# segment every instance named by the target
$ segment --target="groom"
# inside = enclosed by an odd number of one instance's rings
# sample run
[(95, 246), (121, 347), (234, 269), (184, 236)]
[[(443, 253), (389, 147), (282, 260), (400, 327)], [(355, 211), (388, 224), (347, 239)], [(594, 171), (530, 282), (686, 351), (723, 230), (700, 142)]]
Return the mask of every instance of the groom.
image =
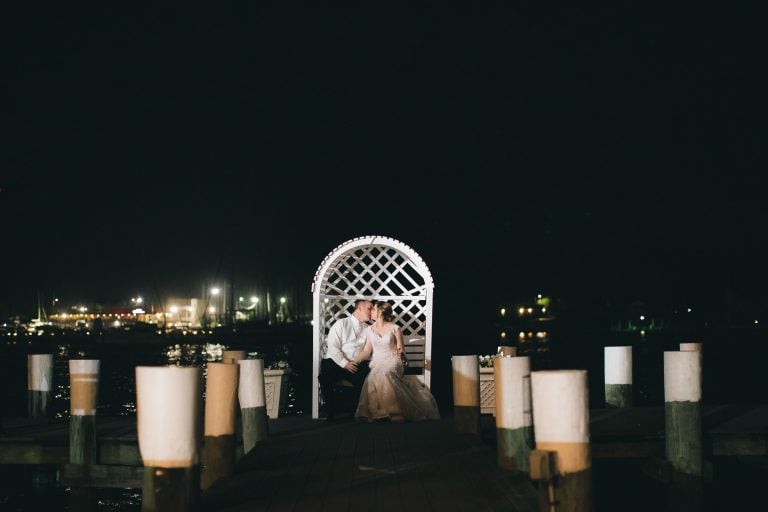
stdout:
[(354, 362), (365, 343), (364, 331), (371, 318), (372, 302), (368, 300), (356, 300), (352, 315), (339, 320), (332, 325), (327, 336), (327, 348), (320, 365), (320, 373), (318, 378), (325, 406), (324, 415), (327, 419), (334, 419), (335, 408), (334, 385), (341, 380), (346, 380), (352, 383), (358, 395), (363, 382), (369, 371), (367, 360), (358, 364)]

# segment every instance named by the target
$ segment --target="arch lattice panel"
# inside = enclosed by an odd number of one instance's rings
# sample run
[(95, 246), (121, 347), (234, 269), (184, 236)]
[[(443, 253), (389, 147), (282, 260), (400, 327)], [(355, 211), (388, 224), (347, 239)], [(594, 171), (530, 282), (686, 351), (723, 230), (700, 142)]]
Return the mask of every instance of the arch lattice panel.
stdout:
[(397, 322), (401, 327), (405, 335), (425, 335), (427, 308), (426, 285), (425, 281), (412, 261), (394, 248), (380, 245), (368, 245), (354, 249), (339, 259), (329, 271), (321, 289), (321, 321), (320, 330), (323, 355), (326, 349), (325, 341), (328, 330), (335, 321), (352, 313), (355, 299), (372, 299), (385, 300), (392, 303)]

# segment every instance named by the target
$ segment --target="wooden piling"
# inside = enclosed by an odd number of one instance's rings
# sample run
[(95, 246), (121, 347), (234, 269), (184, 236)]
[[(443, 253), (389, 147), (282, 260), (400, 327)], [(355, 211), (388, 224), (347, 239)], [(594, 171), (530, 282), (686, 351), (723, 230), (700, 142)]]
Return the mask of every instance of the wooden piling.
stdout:
[[(239, 361), (248, 359), (248, 354), (246, 350), (224, 350), (222, 353), (222, 363), (233, 364), (237, 364)], [(236, 453), (236, 457), (239, 457), (243, 455), (237, 447), (243, 442), (243, 435), (242, 428), (243, 422), (241, 409), (236, 405), (235, 416), (236, 414), (235, 423), (235, 433)]]
[(202, 489), (207, 489), (218, 479), (234, 474), (236, 448), (235, 425), (239, 370), (239, 364), (223, 363), (208, 363), (207, 368), (205, 409), (205, 431), (203, 454)]
[(452, 357), (453, 398), (454, 402), (454, 421), (456, 429), (459, 433), (480, 434), (480, 383), (479, 360), (477, 355), (461, 355)]
[(265, 395), (264, 370), (264, 361), (261, 359), (239, 360), (240, 372), (238, 394), (242, 417), (243, 449), (246, 454), (255, 447), (258, 442), (266, 438), (268, 434), (268, 424)]
[(701, 370), (699, 352), (664, 352), (665, 425), (666, 453), (674, 471), (689, 475), (701, 476), (703, 465), (701, 413), (700, 409), (701, 395)]
[(503, 468), (527, 473), (529, 469), (529, 453), (533, 444), (533, 439), (531, 407), (530, 372), (530, 361), (528, 357), (496, 357), (494, 364), (495, 406), (496, 414), (497, 442), (497, 457), (499, 466)]
[(28, 354), (28, 415), (31, 417), (47, 417), (51, 412), (53, 377), (53, 354)]
[(605, 380), (604, 384), (605, 394), (605, 403), (607, 407), (614, 407), (618, 408), (631, 407), (633, 402), (633, 395), (632, 386), (633, 382), (632, 363), (632, 346), (614, 346), (612, 347), (604, 347), (604, 364)]
[(97, 460), (96, 445), (96, 412), (98, 392), (100, 362), (96, 360), (69, 360), (70, 386), (70, 464), (94, 464)]
[(200, 368), (162, 367), (136, 367), (137, 429), (140, 453), (145, 467), (142, 491), (142, 512), (155, 512), (173, 510), (196, 511), (199, 505), (200, 483), (200, 468), (199, 464), (201, 412), (201, 372)]
[[(540, 511), (559, 510), (577, 512), (591, 511), (593, 507), (591, 457), (589, 438), (589, 417), (587, 375), (586, 370), (559, 370), (555, 371), (536, 371), (531, 373), (533, 420), (537, 454), (553, 453), (554, 466), (551, 472), (554, 477), (543, 480), (540, 486)], [(535, 464), (536, 470), (540, 469), (540, 464)]]
[(703, 475), (704, 471), (701, 404), (702, 391), (701, 380), (701, 352), (697, 350), (664, 353), (665, 426), (666, 457), (671, 467), (671, 472), (668, 490), (668, 511), (699, 512), (704, 509), (703, 492)]
[(701, 381), (702, 395), (703, 397), (704, 379), (704, 371), (703, 348), (703, 343), (697, 342), (681, 342), (679, 345), (679, 349), (681, 352), (685, 352), (689, 351), (696, 352), (699, 354), (701, 370)]
[[(98, 459), (97, 449), (96, 418), (100, 362), (96, 360), (69, 360), (70, 393), (70, 411), (69, 460), (70, 464), (87, 465), (96, 464)], [(70, 496), (70, 509), (81, 512), (95, 509), (94, 495), (92, 489), (73, 487)]]

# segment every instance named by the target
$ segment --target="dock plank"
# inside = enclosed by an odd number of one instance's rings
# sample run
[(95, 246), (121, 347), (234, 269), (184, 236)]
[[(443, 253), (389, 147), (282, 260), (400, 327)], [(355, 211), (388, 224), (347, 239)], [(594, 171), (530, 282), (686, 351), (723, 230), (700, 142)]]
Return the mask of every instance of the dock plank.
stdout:
[(376, 495), (377, 481), (381, 476), (379, 469), (375, 466), (375, 457), (374, 452), (376, 431), (380, 429), (380, 425), (371, 425), (366, 429), (354, 428), (356, 443), (351, 485), (349, 495), (350, 504), (349, 511), (368, 511), (376, 507)]
[(419, 476), (419, 471), (413, 450), (409, 449), (407, 442), (407, 431), (397, 428), (389, 438), (391, 458), (396, 474), (402, 507), (403, 511), (421, 512), (430, 508), (426, 493)]
[(350, 489), (352, 484), (354, 471), (354, 457), (356, 452), (358, 441), (351, 431), (349, 435), (344, 435), (344, 440), (341, 444), (332, 465), (330, 482), (326, 490), (326, 494), (322, 502), (322, 510), (329, 511), (348, 510), (350, 503)]
[(399, 510), (403, 510), (404, 506), (402, 501), (399, 483), (399, 478), (392, 451), (391, 437), (398, 434), (398, 430), (392, 429), (385, 431), (378, 432), (374, 439), (374, 466), (379, 475), (376, 480), (375, 497), (375, 506), (377, 511)]
[[(281, 488), (268, 503), (254, 501), (251, 489), (264, 487), (268, 474), (260, 470), (242, 471), (226, 481), (216, 484), (218, 499), (209, 492), (204, 498), (205, 510), (267, 510), (271, 512), (287, 510), (440, 510), (474, 510), (486, 508), (527, 511), (533, 512), (536, 508), (527, 505), (535, 502), (535, 491), (529, 482), (511, 482), (506, 472), (497, 468), (491, 451), (479, 440), (469, 445), (457, 438), (450, 420), (418, 424), (364, 424), (351, 422), (340, 424), (337, 430), (328, 429), (320, 436), (304, 434), (291, 440), (291, 444), (306, 446), (322, 442), (324, 447), (284, 462), (302, 467), (282, 470)], [(508, 485), (520, 486), (519, 493), (531, 495), (531, 499), (514, 502), (499, 487)], [(470, 483), (464, 466), (470, 466), (481, 473), (470, 482), (480, 486), (481, 491)], [(284, 447), (288, 444), (279, 439), (269, 438), (263, 443)], [(312, 476), (328, 474), (328, 485)], [(287, 498), (286, 491), (294, 487), (296, 496)], [(273, 467), (272, 472), (280, 472), (279, 468)], [(333, 461), (323, 460), (330, 456)]]
[(317, 441), (320, 448), (313, 462), (307, 477), (307, 481), (301, 491), (295, 504), (294, 510), (309, 510), (313, 505), (322, 504), (331, 478), (331, 471), (333, 466), (333, 462), (339, 450), (341, 445), (345, 440), (342, 435), (329, 435)]

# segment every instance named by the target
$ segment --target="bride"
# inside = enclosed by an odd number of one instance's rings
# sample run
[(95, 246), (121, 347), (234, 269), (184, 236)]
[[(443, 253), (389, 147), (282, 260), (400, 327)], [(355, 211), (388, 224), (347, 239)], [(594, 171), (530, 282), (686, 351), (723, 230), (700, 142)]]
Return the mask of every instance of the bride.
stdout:
[(419, 380), (404, 377), (404, 364), (403, 339), (401, 330), (394, 322), (393, 305), (382, 301), (374, 301), (371, 317), (375, 323), (365, 329), (365, 345), (357, 361), (366, 360), (372, 352), (370, 363), (370, 372), (363, 384), (356, 414), (358, 418), (371, 421), (388, 419), (393, 422), (426, 420), (440, 418), (436, 402), (429, 390)]

